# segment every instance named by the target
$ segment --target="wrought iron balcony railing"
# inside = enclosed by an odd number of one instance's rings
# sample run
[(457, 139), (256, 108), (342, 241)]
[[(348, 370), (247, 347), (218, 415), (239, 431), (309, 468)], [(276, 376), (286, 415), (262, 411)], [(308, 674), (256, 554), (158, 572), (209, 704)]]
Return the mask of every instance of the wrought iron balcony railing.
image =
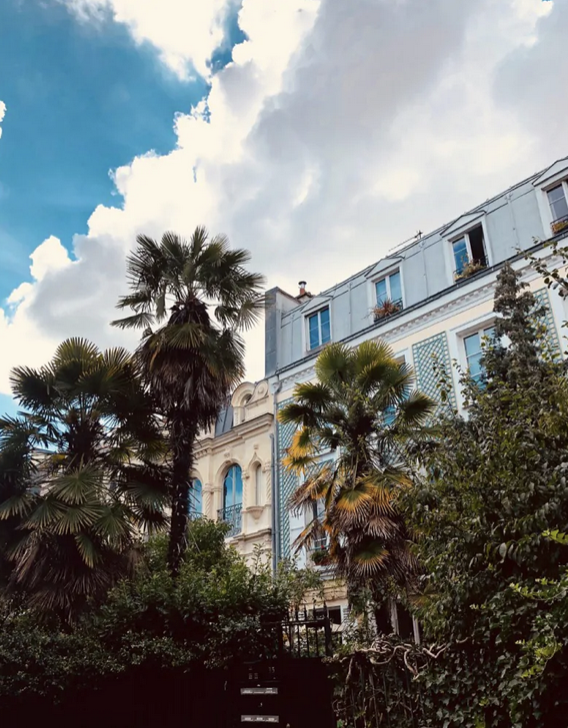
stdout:
[(236, 505), (225, 507), (218, 510), (218, 520), (226, 522), (231, 526), (231, 530), (229, 531), (228, 536), (231, 537), (238, 535), (242, 530), (242, 504), (236, 504)]

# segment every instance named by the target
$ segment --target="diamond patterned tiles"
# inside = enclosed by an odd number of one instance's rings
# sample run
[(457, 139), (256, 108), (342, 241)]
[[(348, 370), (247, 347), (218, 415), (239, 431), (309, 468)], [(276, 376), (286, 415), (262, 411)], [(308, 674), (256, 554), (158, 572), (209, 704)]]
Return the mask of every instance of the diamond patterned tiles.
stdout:
[[(413, 345), (413, 355), (417, 388), (434, 400), (439, 402), (439, 393), (438, 384), (440, 376), (437, 368), (444, 367), (451, 381), (451, 372), (452, 368), (446, 332), (443, 332)], [(450, 380), (449, 401), (438, 406), (438, 411), (457, 407), (453, 385)]]
[(550, 303), (548, 288), (543, 288), (534, 292), (535, 299), (537, 300), (537, 303), (544, 307), (544, 311), (543, 322), (546, 328), (546, 340), (552, 354), (556, 356), (561, 353), (561, 349), (558, 334)]
[[(289, 501), (299, 484), (298, 476), (288, 471), (283, 465), (283, 461), (292, 442), (293, 437), (296, 427), (292, 424), (283, 425), (277, 421), (278, 476), (278, 495), (280, 526), (280, 551), (279, 558), (289, 558), (292, 554), (292, 546), (290, 536), (290, 518)], [(329, 460), (317, 463), (308, 470), (309, 475), (319, 471)], [(279, 410), (293, 398), (281, 402), (278, 406)]]
[[(290, 539), (290, 514), (288, 506), (289, 500), (292, 494), (296, 489), (298, 485), (298, 477), (294, 474), (290, 473), (283, 465), (283, 460), (290, 445), (296, 428), (293, 424), (282, 424), (277, 422), (278, 475), (278, 495), (280, 527), (280, 551), (279, 558), (286, 558), (290, 557), (291, 548)], [(291, 398), (280, 403), (278, 407), (279, 411), (285, 405), (292, 401)]]

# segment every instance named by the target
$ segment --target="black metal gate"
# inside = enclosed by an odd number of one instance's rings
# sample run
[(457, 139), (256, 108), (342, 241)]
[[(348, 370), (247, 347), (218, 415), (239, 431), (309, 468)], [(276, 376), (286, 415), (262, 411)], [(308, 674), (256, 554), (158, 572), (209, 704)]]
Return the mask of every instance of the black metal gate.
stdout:
[(284, 728), (335, 728), (335, 722), (332, 705), (332, 684), (328, 677), (328, 669), (322, 658), (333, 654), (334, 640), (330, 618), (326, 608), (309, 610), (305, 607), (287, 616), (285, 620), (264, 626), (273, 637), (267, 641), (273, 646), (274, 652), (266, 655), (261, 659), (244, 663), (235, 672), (231, 693), (228, 697), (235, 709), (231, 718), (231, 726), (272, 725)]

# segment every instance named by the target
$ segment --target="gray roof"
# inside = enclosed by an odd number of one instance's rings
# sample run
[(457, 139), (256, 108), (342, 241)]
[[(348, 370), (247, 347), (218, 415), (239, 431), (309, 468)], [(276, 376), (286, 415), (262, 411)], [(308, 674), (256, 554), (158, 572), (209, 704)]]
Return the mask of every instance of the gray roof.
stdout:
[(232, 405), (228, 404), (225, 408), (222, 409), (217, 419), (215, 426), (215, 437), (220, 436), (232, 430), (233, 426), (233, 409)]

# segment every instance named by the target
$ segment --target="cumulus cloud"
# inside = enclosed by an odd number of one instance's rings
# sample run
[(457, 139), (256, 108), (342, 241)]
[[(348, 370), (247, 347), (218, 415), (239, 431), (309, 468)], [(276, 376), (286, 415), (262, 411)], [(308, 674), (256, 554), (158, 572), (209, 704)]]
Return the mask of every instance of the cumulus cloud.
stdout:
[[(53, 242), (46, 257), (61, 264), (56, 270), (41, 254), (32, 264), (41, 277), (17, 289), (3, 318), (14, 344), (0, 353), (0, 391), (5, 391), (7, 366), (31, 358), (29, 345), (19, 346), (17, 332), (45, 337), (44, 351), (66, 335), (83, 334), (103, 345), (135, 342), (109, 326), (118, 296), (125, 291), (124, 260), (139, 231), (158, 236), (168, 228), (188, 235), (197, 223), (228, 234), (233, 244), (252, 250), (254, 268), (267, 274), (270, 283), (294, 291), (300, 278), (316, 293), (382, 256), (391, 246), (412, 236), (418, 229), (427, 232), (568, 152), (565, 101), (559, 100), (562, 79), (549, 63), (567, 69), (562, 28), (566, 26), (566, 3), (535, 0), (429, 0), (243, 0), (238, 22), (248, 39), (233, 49), (233, 62), (212, 77), (210, 95), (190, 113), (174, 118), (177, 146), (168, 155), (145, 154), (113, 172), (113, 181), (122, 199), (121, 207), (97, 207), (90, 218), (88, 235), (75, 237), (72, 258), (64, 261)], [(262, 377), (262, 330), (249, 337), (249, 376)], [(118, 15), (119, 0), (82, 0), (82, 6), (112, 6), (116, 21), (125, 23), (127, 0)], [(179, 18), (173, 4), (160, 4), (164, 25)], [(191, 44), (180, 43), (186, 59), (193, 58)], [(218, 16), (220, 5), (208, 4), (211, 19)]]
[(109, 19), (126, 26), (137, 43), (149, 42), (157, 49), (166, 65), (182, 78), (188, 75), (192, 64), (202, 76), (207, 76), (209, 72), (207, 63), (215, 50), (223, 44), (227, 18), (230, 11), (236, 5), (236, 0), (139, 0), (60, 0), (81, 20), (87, 22), (103, 22)]

